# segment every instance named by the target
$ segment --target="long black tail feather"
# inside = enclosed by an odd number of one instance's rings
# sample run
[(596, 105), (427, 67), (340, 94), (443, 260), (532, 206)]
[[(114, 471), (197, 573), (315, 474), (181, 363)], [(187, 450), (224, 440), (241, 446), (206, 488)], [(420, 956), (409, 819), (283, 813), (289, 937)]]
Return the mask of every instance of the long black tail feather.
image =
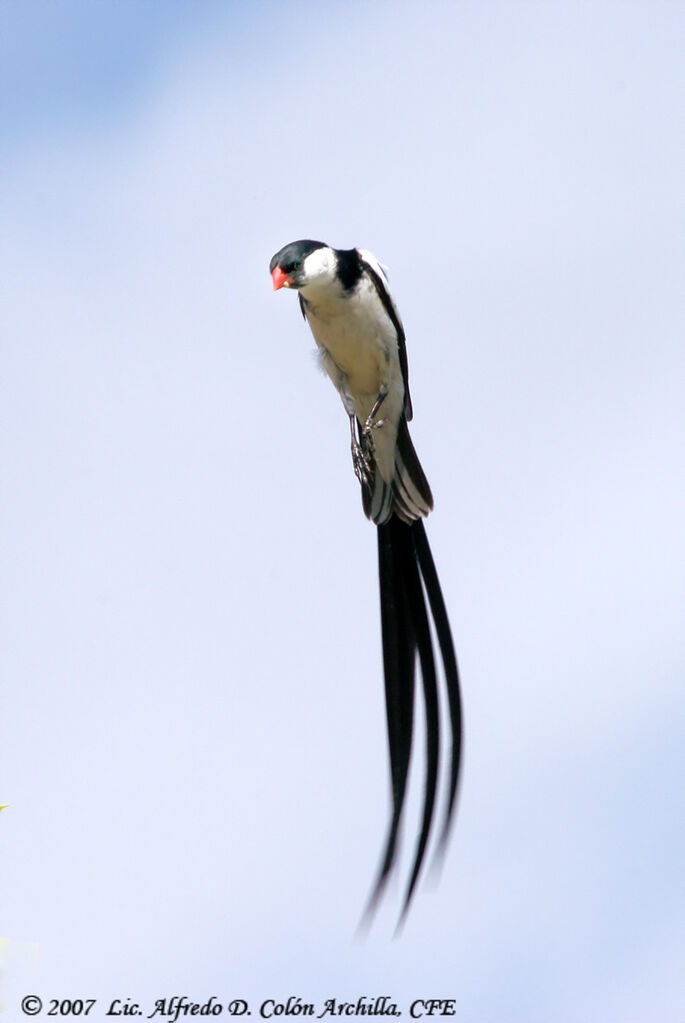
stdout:
[(413, 867), (398, 926), (402, 924), (410, 905), (424, 858), (433, 818), (438, 779), (440, 736), (437, 680), (430, 627), (414, 541), (414, 526), (402, 528), (402, 524), (398, 523), (402, 540), (406, 545), (406, 555), (403, 559), (403, 572), (416, 636), (423, 686), (426, 728), (426, 771), (423, 814), (421, 828), (417, 843)]
[(428, 607), (429, 606), (439, 644), (448, 700), (451, 737), (448, 799), (438, 850), (444, 849), (453, 817), (458, 783), (461, 752), (461, 708), (458, 671), (450, 627), (435, 567), (422, 520), (406, 523), (393, 516), (387, 523), (378, 526), (379, 571), (387, 720), (392, 792), (392, 809), (380, 868), (363, 919), (368, 923), (377, 907), (396, 859), (399, 831), (406, 794), (412, 746), (415, 669), (417, 652), (421, 669), (426, 723), (426, 773), (422, 821), (409, 880), (398, 925), (398, 930), (406, 917), (419, 878), (432, 828), (438, 785), (440, 737), (438, 684)]
[(414, 538), (421, 572), (427, 592), (441, 652), (445, 675), (451, 731), (450, 776), (448, 799), (438, 849), (439, 856), (444, 854), (455, 809), (461, 765), (463, 727), (459, 671), (447, 612), (432, 554), (422, 520), (418, 520), (413, 526)]
[(368, 923), (373, 915), (384, 889), (393, 866), (397, 850), (398, 833), (404, 804), (412, 744), (416, 645), (416, 638), (412, 623), (412, 615), (394, 531), (387, 525), (378, 527), (379, 574), (381, 597), (381, 617), (388, 735), (392, 797), (392, 812), (379, 872), (364, 915), (364, 920)]

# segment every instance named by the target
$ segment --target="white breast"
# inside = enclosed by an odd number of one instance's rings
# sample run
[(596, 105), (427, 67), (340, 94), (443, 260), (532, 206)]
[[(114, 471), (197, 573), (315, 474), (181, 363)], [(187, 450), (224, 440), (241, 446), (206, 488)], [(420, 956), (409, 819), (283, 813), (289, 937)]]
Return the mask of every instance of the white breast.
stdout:
[(388, 421), (375, 432), (376, 461), (385, 480), (391, 480), (394, 473), (394, 455), (397, 427), (404, 403), (404, 387), (399, 360), (396, 331), (372, 283), (365, 274), (352, 294), (344, 293), (339, 284), (309, 285), (301, 289), (306, 302), (306, 315), (316, 342), (322, 351), (322, 364), (340, 393), (347, 408), (351, 398), (356, 416), (361, 422), (365, 421), (381, 391), (388, 391), (379, 415)]
[(327, 352), (340, 374), (345, 378), (349, 393), (358, 399), (371, 398), (371, 405), (382, 388), (390, 383), (395, 365), (399, 366), (396, 332), (380, 301), (373, 284), (364, 276), (352, 295), (345, 295), (339, 285), (322, 287), (311, 286), (301, 289), (307, 303), (306, 312), (316, 343)]

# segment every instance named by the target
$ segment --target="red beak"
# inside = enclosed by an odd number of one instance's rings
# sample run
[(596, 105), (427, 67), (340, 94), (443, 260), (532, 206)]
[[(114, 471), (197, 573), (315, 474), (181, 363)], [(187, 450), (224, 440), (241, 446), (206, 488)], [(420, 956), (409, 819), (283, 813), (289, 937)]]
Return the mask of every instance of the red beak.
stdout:
[(278, 290), (284, 286), (289, 286), (292, 282), (290, 275), (285, 272), (280, 266), (276, 266), (272, 272), (273, 286), (273, 290)]

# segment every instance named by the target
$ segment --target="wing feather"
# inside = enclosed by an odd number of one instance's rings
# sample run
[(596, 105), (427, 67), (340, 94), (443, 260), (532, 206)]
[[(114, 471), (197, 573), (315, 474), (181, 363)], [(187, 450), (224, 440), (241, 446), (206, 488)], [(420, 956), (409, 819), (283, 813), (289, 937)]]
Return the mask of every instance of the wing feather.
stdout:
[(367, 274), (374, 286), (381, 302), (396, 331), (397, 337), (398, 354), (404, 386), (404, 415), (407, 421), (411, 421), (413, 414), (409, 386), (409, 375), (405, 332), (396, 307), (389, 290), (386, 276), (381, 265), (368, 251), (363, 249), (358, 251)]

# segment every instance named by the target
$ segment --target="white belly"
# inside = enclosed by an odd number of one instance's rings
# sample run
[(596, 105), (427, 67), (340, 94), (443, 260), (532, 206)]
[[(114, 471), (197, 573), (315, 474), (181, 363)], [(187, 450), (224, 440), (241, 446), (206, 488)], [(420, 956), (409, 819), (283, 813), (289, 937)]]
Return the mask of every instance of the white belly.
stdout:
[(404, 387), (399, 360), (396, 331), (371, 283), (366, 281), (354, 296), (333, 296), (329, 287), (323, 290), (313, 287), (304, 288), (307, 318), (315, 340), (321, 351), (322, 364), (339, 392), (349, 413), (352, 409), (361, 423), (366, 421), (380, 393), (387, 392), (377, 418), (387, 421), (374, 431), (375, 460), (383, 478), (389, 483), (394, 477), (397, 428), (404, 404)]

